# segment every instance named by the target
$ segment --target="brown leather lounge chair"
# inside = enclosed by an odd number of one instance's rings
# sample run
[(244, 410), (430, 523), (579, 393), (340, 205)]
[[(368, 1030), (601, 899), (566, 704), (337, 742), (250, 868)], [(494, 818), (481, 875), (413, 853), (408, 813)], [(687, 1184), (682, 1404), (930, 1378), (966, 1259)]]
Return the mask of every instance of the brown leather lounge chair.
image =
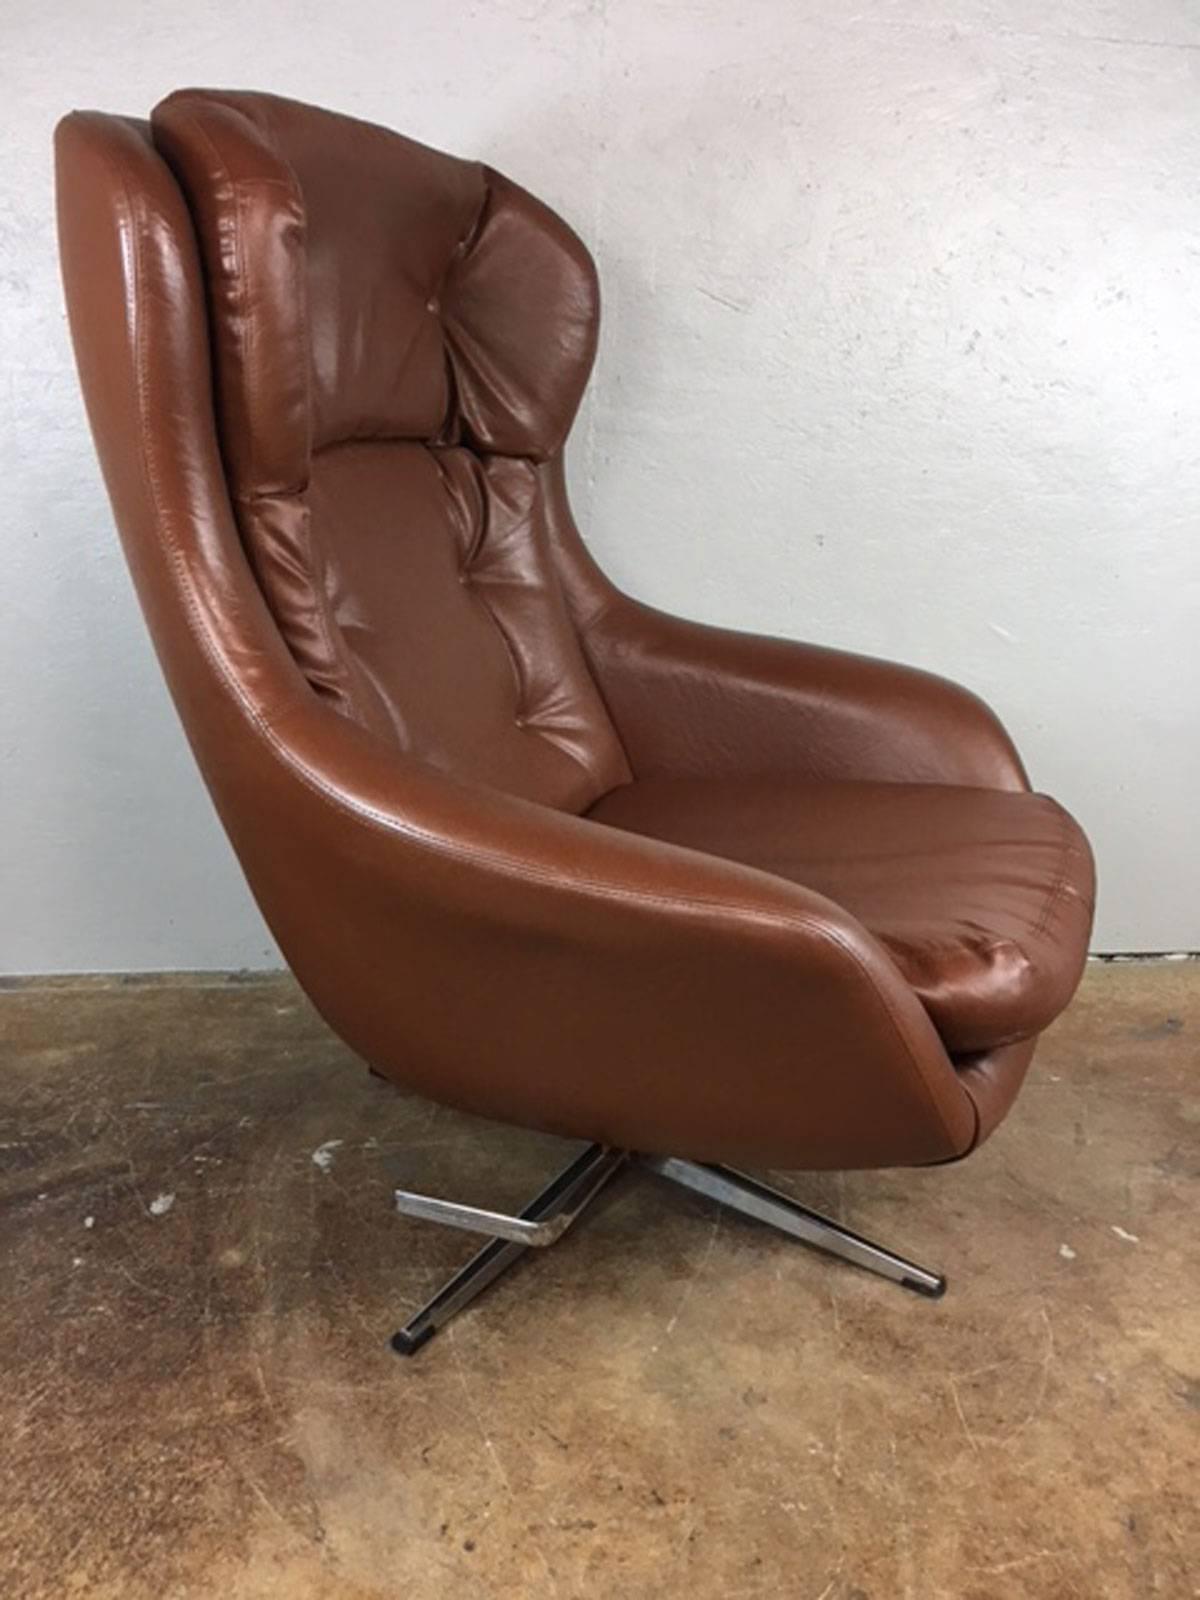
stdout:
[(500, 174), (363, 123), (263, 94), (182, 91), (141, 122), (88, 112), (67, 116), (57, 134), (61, 258), (83, 390), (118, 524), (160, 659), (201, 769), (260, 906), (300, 982), (334, 1030), (382, 1076), (453, 1107), (594, 1143), (518, 1218), (398, 1191), (399, 1209), (488, 1233), (493, 1241), (396, 1339), (410, 1351), (529, 1245), (548, 1243), (627, 1156), (810, 1242), (931, 1295), (944, 1280), (720, 1164), (819, 1169), (928, 1164), (964, 1157), (1011, 1107), (1040, 1032), (1070, 1001), (1085, 959), (1093, 896), (1091, 857), (1082, 832), (1054, 801), (1031, 792), (1015, 748), (991, 712), (967, 691), (919, 671), (826, 649), (701, 626), (656, 612), (614, 589), (582, 545), (564, 494), (562, 450), (594, 358), (599, 292), (589, 253), (559, 217)]

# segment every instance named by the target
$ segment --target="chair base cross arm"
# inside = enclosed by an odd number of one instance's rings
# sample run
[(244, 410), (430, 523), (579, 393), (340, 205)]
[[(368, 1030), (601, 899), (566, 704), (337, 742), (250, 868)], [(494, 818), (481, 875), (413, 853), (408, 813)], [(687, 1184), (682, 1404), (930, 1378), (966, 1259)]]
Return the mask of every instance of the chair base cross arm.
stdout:
[(927, 1298), (940, 1298), (946, 1290), (946, 1278), (920, 1266), (747, 1175), (721, 1165), (699, 1163), (672, 1157), (641, 1157), (642, 1164), (659, 1175), (796, 1238), (813, 1247), (886, 1278)]
[(398, 1189), (394, 1196), (396, 1212), (491, 1236), (488, 1242), (392, 1337), (392, 1348), (401, 1355), (412, 1355), (531, 1248), (545, 1248), (559, 1239), (617, 1172), (632, 1163), (814, 1247), (931, 1299), (944, 1294), (947, 1279), (851, 1230), (749, 1176), (722, 1165), (701, 1163), (674, 1157), (639, 1155), (592, 1143), (516, 1216)]
[(453, 1316), (471, 1302), (530, 1248), (545, 1247), (555, 1242), (627, 1160), (627, 1153), (593, 1143), (551, 1181), (517, 1217), (425, 1196), (397, 1188), (393, 1197), (397, 1212), (438, 1221), (449, 1226), (493, 1235), (490, 1241), (448, 1281), (444, 1287), (392, 1337), (392, 1347), (398, 1354), (413, 1355)]

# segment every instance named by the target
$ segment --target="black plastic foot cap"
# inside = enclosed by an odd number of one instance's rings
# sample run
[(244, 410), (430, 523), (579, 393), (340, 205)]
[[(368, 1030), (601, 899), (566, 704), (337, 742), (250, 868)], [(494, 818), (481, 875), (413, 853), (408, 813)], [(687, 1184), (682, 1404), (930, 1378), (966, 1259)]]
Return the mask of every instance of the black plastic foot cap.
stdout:
[(927, 1298), (934, 1299), (939, 1299), (944, 1296), (947, 1286), (947, 1280), (945, 1276), (940, 1276), (931, 1284), (906, 1277), (902, 1280), (903, 1286)]
[(391, 1344), (393, 1351), (400, 1355), (407, 1356), (414, 1356), (434, 1334), (437, 1328), (428, 1323), (412, 1335), (402, 1328), (392, 1336)]

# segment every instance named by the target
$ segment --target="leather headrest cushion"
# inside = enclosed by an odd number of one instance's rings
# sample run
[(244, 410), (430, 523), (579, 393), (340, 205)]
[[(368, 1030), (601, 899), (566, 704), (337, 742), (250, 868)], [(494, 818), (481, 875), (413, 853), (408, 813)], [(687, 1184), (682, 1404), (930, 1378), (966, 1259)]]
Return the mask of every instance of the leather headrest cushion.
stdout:
[(184, 90), (163, 101), (152, 114), (153, 136), (188, 197), (208, 275), (221, 428), (229, 471), (237, 494), (284, 494), (304, 488), (312, 450), (347, 440), (397, 438), (472, 444), (484, 452), (545, 458), (562, 446), (595, 354), (597, 295), (593, 263), (579, 240), (552, 212), (502, 176), (369, 124), (264, 94)]

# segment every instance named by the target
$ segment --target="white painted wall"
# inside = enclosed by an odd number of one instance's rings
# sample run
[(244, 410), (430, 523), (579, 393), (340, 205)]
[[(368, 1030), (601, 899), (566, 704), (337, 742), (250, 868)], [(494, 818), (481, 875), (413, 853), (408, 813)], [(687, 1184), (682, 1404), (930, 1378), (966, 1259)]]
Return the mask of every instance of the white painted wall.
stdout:
[(0, 684), (0, 971), (240, 966), (277, 960), (206, 803), (159, 681), (121, 561), (88, 440), (65, 333), (54, 255), (49, 137), (57, 115), (75, 105), (139, 113), (183, 83), (264, 87), (369, 117), (505, 169), (565, 212), (596, 250), (607, 294), (601, 362), (571, 459), (580, 519), (616, 579), (653, 601), (706, 618), (904, 657), (982, 689), (1013, 728), (1037, 780), (1073, 807), (1095, 838), (1103, 880), (1098, 949), (1200, 948), (1200, 880), (1194, 811), (1200, 788), (1200, 372), (1200, 8), (1186, 0), (863, 0), (852, 10), (817, 0), (498, 0), (491, 4), (284, 0), (163, 7), (160, 0), (4, 0), (0, 13), (0, 479), (6, 490)]

